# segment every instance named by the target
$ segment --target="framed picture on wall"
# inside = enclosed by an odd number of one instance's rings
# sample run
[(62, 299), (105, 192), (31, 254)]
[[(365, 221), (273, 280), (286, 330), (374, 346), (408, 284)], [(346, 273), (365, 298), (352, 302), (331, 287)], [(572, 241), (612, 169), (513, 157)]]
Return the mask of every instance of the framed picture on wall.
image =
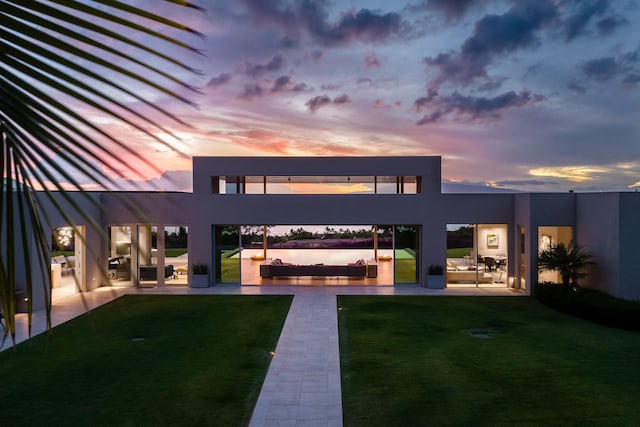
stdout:
[(552, 240), (550, 235), (542, 235), (541, 238), (540, 250), (546, 250), (550, 249), (552, 244)]
[(487, 237), (487, 248), (496, 249), (499, 247), (499, 236), (496, 234), (488, 234)]

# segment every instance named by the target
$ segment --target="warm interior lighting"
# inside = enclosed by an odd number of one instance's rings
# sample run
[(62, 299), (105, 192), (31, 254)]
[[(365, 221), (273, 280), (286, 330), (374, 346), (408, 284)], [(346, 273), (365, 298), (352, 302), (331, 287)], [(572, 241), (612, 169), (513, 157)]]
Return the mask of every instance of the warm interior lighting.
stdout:
[(73, 238), (73, 229), (70, 227), (62, 227), (57, 230), (57, 236), (58, 244), (63, 247), (69, 246)]
[(259, 252), (249, 257), (253, 260), (264, 260), (265, 258), (264, 254), (262, 252)]

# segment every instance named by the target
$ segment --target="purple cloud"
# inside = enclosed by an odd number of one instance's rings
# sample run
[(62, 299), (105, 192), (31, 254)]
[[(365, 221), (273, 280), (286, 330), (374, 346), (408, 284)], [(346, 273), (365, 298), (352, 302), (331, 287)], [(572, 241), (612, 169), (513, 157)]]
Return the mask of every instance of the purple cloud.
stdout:
[(375, 42), (384, 40), (392, 35), (399, 34), (402, 28), (402, 20), (400, 15), (396, 13), (383, 13), (363, 8), (357, 11), (351, 10), (345, 11), (336, 22), (329, 22), (328, 2), (324, 0), (298, 0), (292, 5), (286, 1), (274, 0), (240, 0), (252, 15), (255, 21), (277, 26), (287, 34), (285, 38), (289, 44), (295, 44), (300, 33), (305, 32), (311, 36), (316, 42), (326, 46), (333, 46), (342, 45), (354, 40)]
[(585, 94), (587, 90), (584, 86), (580, 85), (576, 80), (571, 80), (567, 86), (570, 90), (576, 93), (581, 94)]
[(313, 98), (307, 101), (305, 104), (312, 113), (316, 112), (318, 109), (331, 103), (331, 99), (326, 95), (321, 95)]
[(386, 103), (384, 100), (380, 99), (376, 99), (371, 104), (373, 108), (378, 109), (388, 109), (400, 107), (403, 104), (399, 101), (395, 101), (391, 104)]
[(416, 99), (414, 103), (414, 107), (417, 112), (419, 112), (423, 109), (428, 108), (436, 98), (438, 96), (438, 92), (434, 89), (428, 89), (427, 96)]
[(438, 110), (433, 112), (429, 114), (424, 115), (422, 119), (420, 119), (417, 123), (417, 125), (424, 125), (428, 124), (435, 123), (441, 120), (445, 113), (442, 111)]
[(265, 63), (261, 64), (254, 64), (249, 62), (245, 64), (245, 74), (251, 77), (255, 78), (265, 73), (278, 71), (284, 68), (285, 64), (284, 58), (280, 55), (276, 55)]
[(279, 0), (239, 0), (250, 12), (256, 21), (271, 23), (280, 26), (286, 27), (297, 20), (297, 13), (288, 5), (284, 4)]
[(638, 49), (615, 57), (611, 56), (598, 58), (586, 61), (580, 65), (580, 69), (587, 77), (587, 78), (603, 82), (610, 80), (622, 74), (629, 74), (622, 82), (627, 83), (632, 82), (634, 75), (640, 74), (640, 69), (637, 68), (640, 61), (640, 49)]
[(291, 81), (290, 77), (286, 75), (277, 78), (274, 83), (273, 87), (271, 88), (271, 92), (281, 92), (286, 90)]
[(259, 84), (252, 83), (245, 85), (244, 90), (242, 94), (240, 94), (239, 98), (247, 100), (250, 100), (254, 98), (264, 96), (264, 90)]
[(333, 99), (333, 104), (340, 105), (346, 104), (351, 102), (350, 98), (348, 95), (344, 94), (339, 96), (338, 96)]
[(395, 13), (380, 14), (368, 9), (360, 9), (357, 13), (349, 12), (345, 13), (338, 23), (334, 25), (325, 25), (323, 29), (319, 32), (313, 32), (314, 36), (322, 43), (329, 46), (341, 45), (351, 40), (377, 41), (381, 41), (393, 34), (399, 34), (401, 27), (401, 18), (399, 14)]
[(332, 104), (335, 105), (342, 105), (350, 103), (351, 101), (349, 96), (345, 94), (335, 97), (332, 101), (329, 96), (323, 95), (317, 96), (307, 101), (305, 104), (312, 113), (315, 113), (318, 109)]
[(607, 81), (614, 77), (621, 72), (620, 65), (618, 61), (613, 57), (603, 57), (601, 58), (595, 59), (584, 62), (581, 66), (582, 71), (590, 78), (601, 81)]
[(224, 73), (212, 78), (207, 84), (206, 86), (216, 88), (224, 85), (230, 81), (232, 77), (232, 75), (228, 73)]
[(482, 5), (488, 2), (488, 0), (423, 0), (419, 3), (408, 7), (411, 10), (434, 10), (442, 14), (450, 21), (456, 21), (463, 17), (468, 10), (479, 5)]
[(476, 22), (473, 35), (466, 39), (459, 52), (452, 52), (440, 54), (435, 57), (425, 57), (423, 62), (438, 69), (438, 76), (429, 84), (433, 87), (438, 87), (443, 83), (448, 81), (464, 85), (469, 84), (478, 79), (488, 79), (486, 68), (496, 56), (534, 45), (537, 41), (536, 34), (544, 25), (552, 21), (558, 14), (556, 5), (550, 0), (524, 0), (519, 2), (508, 11), (501, 15), (488, 14)]
[(291, 90), (294, 92), (303, 92), (307, 90), (308, 89), (308, 85), (305, 83), (298, 83), (293, 86)]
[(602, 16), (604, 14), (608, 11), (610, 5), (608, 0), (598, 0), (594, 1), (586, 1), (574, 2), (579, 8), (576, 12), (564, 21), (564, 29), (567, 42), (582, 34), (589, 23), (594, 17)]
[(480, 97), (464, 96), (456, 92), (451, 95), (445, 96), (435, 96), (431, 99), (428, 97), (418, 98), (414, 104), (418, 112), (425, 109), (433, 110), (426, 114), (416, 123), (419, 125), (429, 124), (441, 121), (446, 115), (454, 115), (457, 120), (471, 121), (488, 118), (495, 119), (500, 118), (500, 113), (505, 110), (516, 107), (521, 107), (530, 103), (542, 101), (540, 100), (546, 99), (542, 95), (533, 94), (528, 90), (522, 90), (519, 94), (514, 91), (507, 92), (491, 98), (487, 97)]
[(601, 36), (607, 36), (611, 34), (621, 26), (629, 24), (629, 21), (623, 17), (618, 15), (613, 15), (602, 19), (596, 22), (596, 27), (598, 31)]
[(290, 76), (284, 75), (279, 77), (275, 80), (270, 92), (302, 92), (308, 89), (307, 84), (301, 82), (301, 83), (294, 84)]

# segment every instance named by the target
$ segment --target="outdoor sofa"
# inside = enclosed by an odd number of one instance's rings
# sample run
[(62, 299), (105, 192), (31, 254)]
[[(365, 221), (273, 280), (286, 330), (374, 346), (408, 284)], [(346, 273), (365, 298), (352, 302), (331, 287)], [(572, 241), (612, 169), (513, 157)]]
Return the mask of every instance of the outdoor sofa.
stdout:
[[(157, 280), (157, 265), (150, 265), (148, 266), (140, 266), (140, 281), (147, 280)], [(165, 266), (165, 270), (164, 277), (169, 278), (174, 276), (174, 266), (171, 264)]]
[(263, 278), (301, 276), (336, 276), (359, 277), (376, 277), (377, 273), (377, 265), (371, 265), (363, 261), (358, 263), (354, 263), (345, 265), (327, 265), (323, 264), (305, 265), (297, 265), (284, 263), (280, 264), (267, 260), (260, 265), (260, 276)]

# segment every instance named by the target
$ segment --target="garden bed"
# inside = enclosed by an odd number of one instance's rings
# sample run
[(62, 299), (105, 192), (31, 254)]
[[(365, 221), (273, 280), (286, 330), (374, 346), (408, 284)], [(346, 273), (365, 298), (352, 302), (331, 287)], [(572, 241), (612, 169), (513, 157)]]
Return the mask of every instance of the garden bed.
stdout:
[(633, 301), (616, 298), (601, 292), (594, 290), (575, 287), (566, 287), (560, 284), (542, 283), (536, 285), (534, 295), (539, 301), (559, 311), (588, 320), (605, 325), (628, 330), (640, 331), (640, 301)]

